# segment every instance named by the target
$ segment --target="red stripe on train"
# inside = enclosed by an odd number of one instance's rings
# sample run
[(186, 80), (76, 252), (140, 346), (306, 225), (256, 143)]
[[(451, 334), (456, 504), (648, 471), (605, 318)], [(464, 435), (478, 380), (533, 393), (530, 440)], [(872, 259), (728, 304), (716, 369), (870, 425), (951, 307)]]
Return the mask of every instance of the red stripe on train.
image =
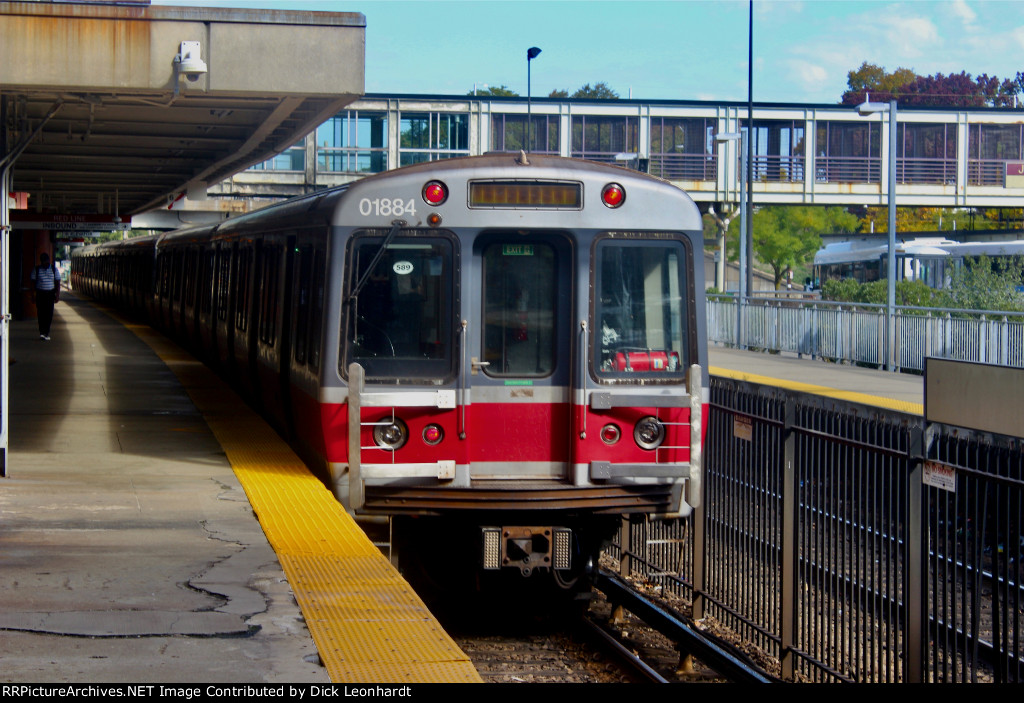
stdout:
[[(409, 441), (394, 454), (385, 450), (364, 449), (363, 461), (368, 463), (387, 462), (412, 463), (454, 459), (459, 465), (476, 461), (498, 462), (564, 462), (583, 463), (598, 461), (649, 463), (689, 460), (689, 409), (621, 408), (599, 411), (577, 406), (573, 408), (571, 424), (569, 404), (479, 403), (467, 407), (465, 416), (466, 438), (460, 439), (462, 408), (443, 410), (435, 408), (397, 408), (396, 414), (409, 428)], [(328, 462), (347, 463), (348, 449), (347, 404), (321, 403), (318, 417), (314, 416), (312, 407), (296, 408), (297, 428), (310, 445), (323, 447)], [(652, 414), (666, 423), (666, 437), (657, 453), (639, 447), (632, 437), (636, 421)], [(388, 408), (363, 408), (362, 422), (390, 421), (392, 409)], [(442, 427), (444, 438), (438, 445), (428, 445), (423, 439), (423, 431), (430, 423)], [(620, 429), (619, 441), (611, 445), (601, 439), (602, 427), (612, 423)], [(373, 427), (363, 427), (360, 446), (373, 447)], [(704, 406), (703, 439), (707, 429), (707, 406)]]

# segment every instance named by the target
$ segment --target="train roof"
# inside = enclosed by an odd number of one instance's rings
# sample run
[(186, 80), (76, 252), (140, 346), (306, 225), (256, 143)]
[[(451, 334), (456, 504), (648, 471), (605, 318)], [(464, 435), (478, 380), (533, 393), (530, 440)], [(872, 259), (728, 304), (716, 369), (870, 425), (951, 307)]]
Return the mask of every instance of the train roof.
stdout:
[(158, 240), (165, 235), (161, 234), (153, 234), (121, 240), (114, 240), (97, 244), (94, 244), (74, 249), (71, 253), (71, 257), (82, 256), (94, 256), (111, 251), (154, 249)]
[[(490, 179), (523, 179), (589, 181), (592, 185), (610, 181), (620, 182), (641, 206), (632, 208), (664, 223), (672, 223), (671, 229), (702, 230), (699, 210), (688, 194), (665, 180), (627, 168), (598, 162), (548, 155), (502, 152), (415, 164), (373, 175), (348, 184), (300, 196), (213, 224), (190, 227), (127, 241), (150, 246), (184, 243), (211, 236), (215, 238), (236, 235), (268, 227), (341, 224), (344, 196), (349, 192), (373, 195), (375, 190), (386, 193), (393, 187), (407, 187), (406, 181), (419, 185), (433, 179), (451, 179), (454, 188), (461, 175), (486, 169)], [(542, 218), (547, 226), (589, 226), (580, 221), (580, 211), (541, 210), (524, 208), (515, 211), (516, 222), (523, 226), (536, 226)], [(589, 227), (637, 229), (636, 216), (600, 208)], [(359, 218), (360, 227), (389, 227), (394, 217), (380, 217), (380, 222)], [(359, 204), (349, 204), (347, 208), (349, 223), (357, 220), (350, 215)], [(422, 217), (409, 221), (410, 226), (426, 226)], [(456, 190), (451, 197), (452, 202), (465, 194)], [(121, 243), (109, 243), (101, 246), (118, 247)], [(426, 214), (427, 208), (420, 204), (420, 211)]]

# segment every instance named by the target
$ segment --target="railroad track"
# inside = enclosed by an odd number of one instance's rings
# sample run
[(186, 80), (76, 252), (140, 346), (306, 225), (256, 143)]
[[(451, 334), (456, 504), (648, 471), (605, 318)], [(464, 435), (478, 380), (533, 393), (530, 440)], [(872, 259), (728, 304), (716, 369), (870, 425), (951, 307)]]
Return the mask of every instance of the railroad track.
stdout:
[[(624, 651), (622, 655), (650, 680), (661, 682), (679, 681), (680, 677), (695, 676), (739, 683), (770, 683), (773, 678), (721, 640), (697, 628), (678, 614), (663, 607), (639, 593), (630, 583), (610, 572), (602, 569), (597, 572), (594, 585), (614, 607), (619, 606), (633, 614), (642, 626), (659, 633), (676, 653), (677, 665), (672, 672), (676, 676), (665, 676), (664, 665), (665, 647), (651, 646), (652, 638), (644, 637), (655, 657), (662, 661), (660, 669), (649, 664), (637, 649), (623, 642), (623, 637), (615, 635), (616, 627), (601, 626), (602, 635), (609, 639), (609, 645)], [(636, 636), (624, 638), (631, 644), (637, 640)]]
[[(597, 576), (595, 597), (585, 612), (576, 611), (574, 615), (525, 616), (513, 613), (504, 617), (463, 612), (452, 620), (439, 615), (451, 635), (473, 662), (485, 682), (505, 683), (720, 682), (764, 682), (772, 680), (727, 646), (636, 592), (629, 583), (608, 572), (602, 571)], [(612, 619), (616, 605), (631, 613), (629, 617)], [(693, 657), (681, 657), (681, 651)]]

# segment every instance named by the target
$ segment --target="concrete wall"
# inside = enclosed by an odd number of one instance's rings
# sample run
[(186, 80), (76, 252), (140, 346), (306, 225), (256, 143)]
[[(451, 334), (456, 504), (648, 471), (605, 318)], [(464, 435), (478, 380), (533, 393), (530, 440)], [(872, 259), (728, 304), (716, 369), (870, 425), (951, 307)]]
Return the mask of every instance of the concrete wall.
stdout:
[(329, 95), (362, 93), (364, 82), (364, 18), (359, 13), (328, 13), (229, 11), (204, 8), (173, 8), (0, 2), (0, 88), (29, 87), (111, 92), (122, 90), (165, 91), (174, 85), (174, 61), (182, 41), (199, 41), (209, 70), (195, 82), (182, 81), (184, 90), (226, 93), (262, 92), (266, 94)]

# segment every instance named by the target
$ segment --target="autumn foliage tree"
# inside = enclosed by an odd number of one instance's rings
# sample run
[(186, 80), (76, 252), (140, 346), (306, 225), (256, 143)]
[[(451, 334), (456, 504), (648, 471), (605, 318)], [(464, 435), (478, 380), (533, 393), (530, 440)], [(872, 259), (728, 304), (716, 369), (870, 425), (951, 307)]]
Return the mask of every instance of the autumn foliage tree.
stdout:
[(1024, 92), (1024, 72), (1018, 72), (1014, 79), (1001, 79), (984, 74), (975, 78), (963, 71), (958, 74), (922, 76), (909, 69), (899, 68), (890, 73), (880, 66), (865, 62), (860, 67), (848, 73), (848, 89), (841, 98), (841, 104), (855, 105), (865, 102), (869, 96), (871, 101), (884, 102), (896, 100), (900, 106), (1015, 107), (1017, 94)]

